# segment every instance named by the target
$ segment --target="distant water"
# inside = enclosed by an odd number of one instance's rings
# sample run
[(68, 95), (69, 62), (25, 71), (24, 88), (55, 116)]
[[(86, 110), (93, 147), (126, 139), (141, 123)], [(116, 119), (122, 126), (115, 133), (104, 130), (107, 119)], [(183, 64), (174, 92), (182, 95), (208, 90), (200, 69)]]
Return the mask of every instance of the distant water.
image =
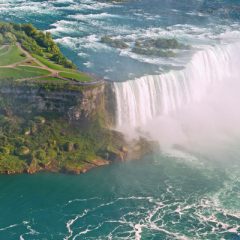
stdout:
[[(43, 173), (34, 175), (0, 176), (0, 240), (22, 239), (107, 240), (133, 239), (138, 240), (163, 240), (182, 239), (197, 240), (215, 239), (240, 240), (240, 162), (239, 141), (240, 137), (239, 88), (239, 77), (240, 5), (239, 0), (207, 0), (139, 0), (116, 4), (90, 0), (58, 0), (54, 1), (20, 0), (0, 0), (0, 19), (19, 22), (31, 22), (41, 29), (50, 31), (66, 55), (70, 58), (83, 70), (117, 82), (114, 84), (117, 95), (118, 123), (120, 127), (126, 123), (132, 128), (145, 126), (137, 131), (144, 135), (147, 130), (150, 136), (161, 143), (161, 151), (138, 161), (130, 161), (96, 169), (84, 175), (76, 176)], [(160, 37), (170, 37), (192, 46), (191, 50), (178, 52), (177, 57), (169, 59), (137, 55), (128, 50), (116, 50), (99, 42), (103, 35), (110, 35), (127, 42), (130, 46), (138, 39), (154, 39)]]
[[(71, 58), (82, 70), (93, 73), (112, 80), (127, 80), (151, 74), (158, 74), (170, 69), (183, 68), (197, 48), (202, 48), (222, 41), (223, 35), (227, 34), (229, 39), (235, 38), (239, 38), (239, 18), (240, 13), (238, 0), (225, 0), (221, 1), (213, 0), (150, 0), (138, 0), (128, 1), (123, 4), (114, 4), (91, 0), (55, 0), (51, 1), (35, 0), (0, 0), (0, 19), (19, 22), (31, 22), (41, 29), (51, 31), (54, 36), (63, 49), (65, 54)], [(128, 50), (119, 50), (111, 48), (100, 42), (101, 36), (108, 35), (127, 41), (130, 46), (137, 40), (157, 38), (160, 37), (173, 37), (186, 44), (193, 46), (193, 51), (183, 51), (179, 53), (177, 58), (172, 58), (168, 59), (142, 56), (135, 54)]]

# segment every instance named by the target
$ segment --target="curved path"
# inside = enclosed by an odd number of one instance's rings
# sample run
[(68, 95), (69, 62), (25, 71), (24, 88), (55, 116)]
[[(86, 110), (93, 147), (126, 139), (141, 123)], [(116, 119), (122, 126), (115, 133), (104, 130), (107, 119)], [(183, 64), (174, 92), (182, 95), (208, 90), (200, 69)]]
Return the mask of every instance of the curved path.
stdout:
[[(56, 78), (67, 81), (72, 84), (74, 85), (91, 86), (95, 85), (102, 84), (106, 81), (102, 80), (99, 80), (95, 78), (94, 77), (95, 81), (87, 82), (83, 82), (77, 81), (79, 80), (65, 78), (60, 76), (59, 73), (65, 71), (58, 71), (54, 69), (52, 69), (45, 65), (37, 59), (33, 57), (30, 53), (23, 48), (22, 47), (20, 43), (18, 43), (16, 44), (21, 51), (21, 52), (25, 54), (26, 57), (27, 58), (22, 61), (12, 64), (4, 66), (0, 66), (0, 68), (15, 68), (18, 66), (24, 66), (42, 69), (46, 70), (51, 73), (49, 75), (32, 77), (28, 78), (24, 78), (16, 80), (17, 81), (24, 81), (37, 79), (47, 77), (51, 77)], [(32, 65), (32, 66), (25, 63), (30, 62), (28, 61), (36, 63), (36, 66)]]

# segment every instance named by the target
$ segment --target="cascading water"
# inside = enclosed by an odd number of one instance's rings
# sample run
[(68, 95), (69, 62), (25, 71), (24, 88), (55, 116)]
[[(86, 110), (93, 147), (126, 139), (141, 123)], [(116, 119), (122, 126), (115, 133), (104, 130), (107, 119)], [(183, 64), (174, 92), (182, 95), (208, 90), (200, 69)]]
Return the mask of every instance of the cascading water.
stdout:
[(117, 106), (117, 128), (121, 129), (128, 125), (133, 128), (141, 126), (145, 124), (150, 120), (160, 115), (167, 115), (175, 111), (188, 104), (195, 102), (200, 102), (208, 93), (212, 89), (220, 82), (222, 82), (240, 75), (239, 60), (240, 62), (240, 43), (233, 43), (231, 44), (221, 45), (202, 50), (196, 53), (185, 69), (178, 71), (171, 71), (165, 74), (144, 76), (138, 79), (128, 81), (114, 84)]

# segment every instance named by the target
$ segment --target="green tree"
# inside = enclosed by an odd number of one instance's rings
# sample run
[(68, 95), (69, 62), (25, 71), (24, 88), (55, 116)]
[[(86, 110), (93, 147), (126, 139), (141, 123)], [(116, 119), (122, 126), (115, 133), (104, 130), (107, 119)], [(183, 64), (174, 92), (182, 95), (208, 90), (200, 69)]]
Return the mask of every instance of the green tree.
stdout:
[(16, 43), (17, 40), (14, 34), (10, 32), (6, 32), (4, 35), (4, 37), (5, 43), (12, 44)]
[(1, 46), (4, 42), (4, 39), (2, 34), (0, 32), (0, 44)]
[(8, 32), (12, 32), (13, 30), (13, 28), (11, 24), (9, 23), (4, 23), (0, 22), (0, 33), (4, 34), (4, 33)]

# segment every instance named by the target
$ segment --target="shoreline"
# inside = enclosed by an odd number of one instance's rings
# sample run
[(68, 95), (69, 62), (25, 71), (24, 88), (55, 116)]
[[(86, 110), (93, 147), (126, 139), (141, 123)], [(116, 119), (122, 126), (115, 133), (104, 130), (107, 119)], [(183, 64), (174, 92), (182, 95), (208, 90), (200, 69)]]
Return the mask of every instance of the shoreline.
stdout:
[(126, 141), (124, 134), (114, 130), (115, 116), (115, 98), (111, 83), (92, 74), (78, 71), (75, 65), (63, 55), (49, 33), (45, 33), (36, 29), (32, 24), (0, 23), (4, 43), (0, 47), (0, 54), (5, 57), (0, 58), (0, 173), (7, 174), (28, 173), (32, 174), (41, 171), (59, 172), (80, 174), (88, 171), (93, 168), (109, 164), (115, 161), (123, 161), (129, 158), (136, 158), (152, 151), (151, 142), (145, 139), (135, 139), (130, 143)]

